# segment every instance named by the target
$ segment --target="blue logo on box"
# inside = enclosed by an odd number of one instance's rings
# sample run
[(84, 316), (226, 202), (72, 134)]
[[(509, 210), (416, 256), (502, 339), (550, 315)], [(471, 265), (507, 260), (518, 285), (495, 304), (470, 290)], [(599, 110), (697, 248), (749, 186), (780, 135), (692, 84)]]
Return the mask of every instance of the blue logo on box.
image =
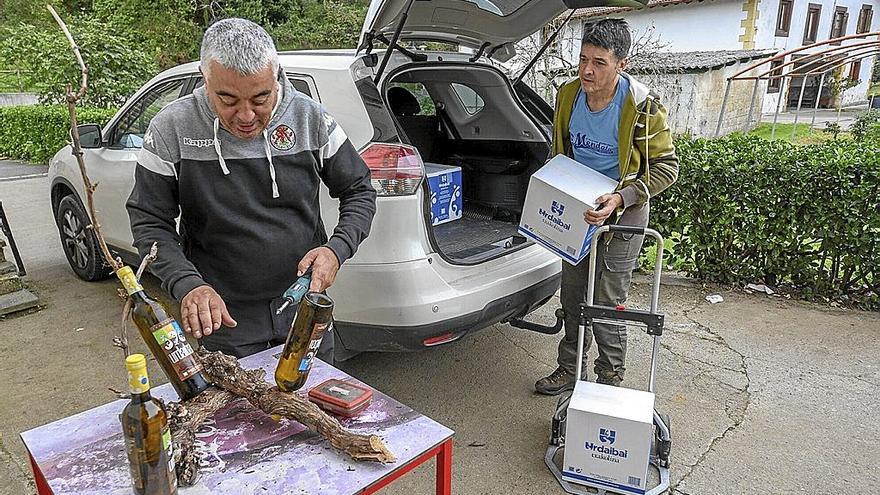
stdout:
[(436, 225), (461, 218), (463, 202), (461, 187), (461, 174), (460, 170), (456, 168), (440, 173), (432, 173), (427, 178), (430, 191), (432, 225)]
[(614, 430), (603, 428), (599, 428), (599, 440), (603, 443), (614, 444), (616, 437), (616, 431)]
[(559, 216), (563, 215), (566, 206), (556, 201), (552, 201), (551, 208), (551, 212)]

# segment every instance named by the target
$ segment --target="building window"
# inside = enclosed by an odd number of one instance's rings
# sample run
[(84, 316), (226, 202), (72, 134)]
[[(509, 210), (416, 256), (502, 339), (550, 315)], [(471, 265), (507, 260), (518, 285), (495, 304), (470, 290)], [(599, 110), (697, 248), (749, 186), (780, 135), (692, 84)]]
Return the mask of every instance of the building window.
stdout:
[(780, 0), (777, 18), (776, 32), (776, 36), (781, 37), (787, 37), (789, 34), (792, 12), (793, 0)]
[[(833, 16), (830, 37), (832, 39), (841, 37), (846, 34), (846, 28), (848, 21), (848, 17), (847, 8), (839, 6), (836, 8)], [(840, 45), (839, 41), (831, 44)]]
[(851, 63), (849, 78), (850, 81), (857, 81), (860, 79), (861, 65), (861, 60), (858, 60)]
[(865, 33), (870, 31), (872, 22), (872, 5), (862, 5), (859, 15), (856, 31), (856, 33)]
[(805, 26), (804, 37), (804, 44), (815, 43), (817, 39), (822, 7), (820, 4), (809, 3), (808, 7)]
[(777, 76), (782, 75), (782, 71), (779, 67), (783, 64), (783, 61), (772, 61), (770, 68), (773, 70), (767, 75), (771, 78), (768, 80), (767, 93), (779, 93), (781, 86), (782, 78)]

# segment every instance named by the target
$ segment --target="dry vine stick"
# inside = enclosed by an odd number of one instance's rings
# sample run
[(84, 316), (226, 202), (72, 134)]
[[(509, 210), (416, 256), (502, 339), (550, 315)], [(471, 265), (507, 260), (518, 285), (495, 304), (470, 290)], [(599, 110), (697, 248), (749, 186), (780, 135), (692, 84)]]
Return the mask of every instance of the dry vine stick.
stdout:
[(209, 418), (221, 408), (236, 398), (234, 393), (214, 387), (212, 387), (186, 402), (166, 404), (174, 449), (174, 457), (179, 485), (190, 486), (197, 482), (199, 461), (195, 445), (195, 435), (202, 422)]
[(83, 157), (77, 125), (76, 110), (76, 103), (86, 94), (88, 77), (88, 69), (83, 60), (79, 49), (66, 25), (51, 5), (46, 6), (64, 33), (73, 51), (81, 71), (81, 85), (78, 92), (74, 93), (68, 84), (66, 97), (70, 119), (72, 144), (72, 151), (77, 160), (84, 183), (87, 199), (88, 212), (91, 222), (90, 228), (94, 231), (103, 255), (110, 266), (116, 271), (123, 266), (121, 262), (113, 258), (100, 231), (100, 225), (97, 221), (97, 217), (94, 207), (93, 194), (96, 187), (89, 179)]
[(384, 462), (394, 462), (396, 458), (379, 437), (374, 435), (359, 435), (346, 430), (336, 419), (326, 414), (314, 404), (296, 394), (282, 392), (265, 381), (263, 369), (243, 370), (237, 359), (219, 352), (211, 352), (202, 348), (198, 352), (206, 372), (213, 383), (246, 399), (253, 405), (268, 414), (291, 418), (316, 431), (329, 440), (332, 446), (343, 451), (356, 460), (362, 460)]

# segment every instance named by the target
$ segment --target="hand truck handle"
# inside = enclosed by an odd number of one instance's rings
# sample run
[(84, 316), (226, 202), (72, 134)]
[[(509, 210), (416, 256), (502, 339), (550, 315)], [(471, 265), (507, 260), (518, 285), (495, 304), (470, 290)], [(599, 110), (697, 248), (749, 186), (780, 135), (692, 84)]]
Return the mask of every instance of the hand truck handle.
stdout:
[(646, 230), (644, 227), (621, 225), (608, 225), (609, 229), (608, 230), (613, 233), (613, 232), (630, 233), (640, 235), (644, 235)]
[[(651, 236), (656, 239), (656, 257), (653, 280), (652, 294), (650, 309), (650, 314), (659, 314), (659, 292), (661, 276), (661, 269), (663, 265), (664, 240), (661, 234), (654, 229), (645, 227), (610, 224), (598, 227), (593, 234), (591, 241), (591, 249), (589, 255), (589, 267), (588, 283), (586, 295), (586, 306), (593, 306), (597, 271), (597, 248), (599, 244), (599, 239), (607, 232), (613, 233), (617, 232)], [(577, 368), (576, 366), (576, 379), (580, 380), (582, 375), (582, 364), (584, 351), (583, 346), (586, 320), (582, 316), (579, 320)], [(652, 355), (651, 370), (649, 381), (649, 391), (653, 391), (654, 374), (657, 351), (659, 347), (658, 336), (654, 336), (654, 351)]]

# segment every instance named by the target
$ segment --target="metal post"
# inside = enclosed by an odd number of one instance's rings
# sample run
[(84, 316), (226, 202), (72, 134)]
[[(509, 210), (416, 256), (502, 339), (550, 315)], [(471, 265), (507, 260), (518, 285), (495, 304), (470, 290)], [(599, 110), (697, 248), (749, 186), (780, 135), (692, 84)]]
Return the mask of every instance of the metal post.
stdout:
[(0, 201), (0, 228), (4, 234), (8, 241), (18, 268), (18, 274), (21, 278), (26, 275), (26, 271), (15, 241), (12, 234), (11, 227), (10, 227), (3, 208), (2, 201)]
[(720, 132), (724, 115), (725, 113), (729, 95), (731, 90), (731, 86), (733, 81), (729, 79), (726, 88), (722, 103), (718, 121), (715, 134), (716, 137), (720, 135)]
[(802, 86), (800, 91), (797, 108), (794, 119), (792, 132), (791, 139), (794, 140), (796, 136), (796, 131), (799, 114), (801, 107), (804, 93), (807, 81), (807, 75), (804, 75), (802, 82)]
[(756, 79), (754, 85), (749, 109), (748, 116), (744, 125), (743, 132), (744, 134), (748, 132), (753, 117), (753, 113), (759, 86), (760, 84), (760, 79)]
[(820, 100), (822, 95), (822, 91), (824, 87), (825, 76), (825, 72), (823, 72), (820, 79), (820, 83), (814, 107), (814, 110), (810, 126), (810, 130), (812, 131), (815, 124), (818, 109)]
[(774, 115), (773, 124), (771, 130), (771, 140), (775, 138), (775, 134), (777, 121), (783, 99), (785, 95), (787, 77), (782, 77), (782, 81), (780, 85), (779, 97)]

